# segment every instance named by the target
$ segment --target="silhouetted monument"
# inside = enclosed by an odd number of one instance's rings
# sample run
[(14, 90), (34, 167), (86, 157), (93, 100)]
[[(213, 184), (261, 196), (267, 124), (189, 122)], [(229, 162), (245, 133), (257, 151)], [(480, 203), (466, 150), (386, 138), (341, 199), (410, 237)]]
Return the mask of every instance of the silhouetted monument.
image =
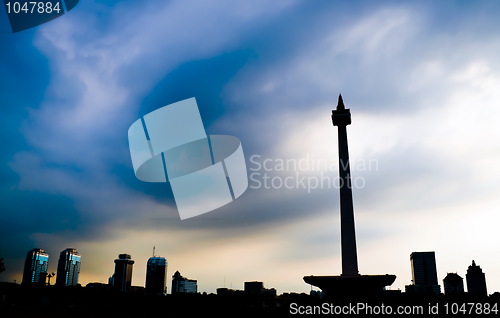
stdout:
[(480, 266), (477, 266), (474, 260), (473, 260), (471, 265), (468, 268), (466, 275), (467, 288), (467, 292), (471, 295), (478, 296), (487, 296), (487, 290), (485, 276)]
[(339, 276), (305, 276), (303, 280), (307, 283), (318, 287), (328, 294), (336, 296), (344, 296), (371, 295), (382, 291), (387, 286), (391, 285), (397, 277), (394, 275), (359, 275), (358, 268), (355, 229), (351, 179), (346, 126), (351, 124), (351, 117), (350, 110), (346, 109), (341, 95), (339, 95), (337, 109), (332, 111), (332, 119), (333, 125), (338, 127), (339, 174), (340, 194), (341, 239), (342, 274)]

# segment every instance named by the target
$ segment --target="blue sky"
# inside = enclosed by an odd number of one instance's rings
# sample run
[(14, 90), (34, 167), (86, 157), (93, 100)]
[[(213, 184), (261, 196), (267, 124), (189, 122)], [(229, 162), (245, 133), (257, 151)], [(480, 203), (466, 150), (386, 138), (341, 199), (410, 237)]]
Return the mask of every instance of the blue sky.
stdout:
[(335, 177), (336, 168), (277, 171), (275, 164), (270, 171), (257, 170), (254, 161), (276, 163), (281, 160), (336, 163), (336, 134), (329, 116), (341, 92), (354, 121), (348, 130), (354, 177), (363, 182), (354, 192), (360, 268), (362, 274), (397, 274), (393, 288), (402, 288), (411, 281), (409, 254), (414, 251), (435, 250), (440, 280), (449, 272), (457, 272), (463, 277), (473, 258), (484, 269), (490, 293), (499, 290), (497, 243), (500, 142), (497, 122), (500, 78), (500, 39), (499, 4), (489, 1), (351, 1), (88, 1), (84, 1), (64, 16), (35, 28), (11, 34), (2, 15), (0, 66), (0, 133), (3, 139), (0, 154), (0, 255), (6, 259), (7, 270), (0, 277), (3, 281), (19, 280), (26, 251), (39, 246), (50, 253), (53, 271), (59, 251), (71, 246), (82, 252), (82, 283), (107, 280), (113, 271), (113, 260), (120, 253), (129, 253), (136, 261), (133, 284), (144, 285), (146, 262), (155, 244), (157, 253), (169, 260), (169, 270), (198, 280), (201, 291), (214, 292), (217, 287), (243, 288), (243, 281), (259, 280), (281, 292), (310, 290), (302, 275), (340, 275), (338, 192), (335, 188), (258, 187), (255, 181), (241, 198), (219, 209), (190, 220), (180, 220), (168, 185), (142, 183), (134, 177), (127, 142), (127, 128), (138, 118), (164, 105), (195, 96), (208, 134), (236, 135), (242, 142), (250, 174), (260, 181), (264, 173), (274, 180)]

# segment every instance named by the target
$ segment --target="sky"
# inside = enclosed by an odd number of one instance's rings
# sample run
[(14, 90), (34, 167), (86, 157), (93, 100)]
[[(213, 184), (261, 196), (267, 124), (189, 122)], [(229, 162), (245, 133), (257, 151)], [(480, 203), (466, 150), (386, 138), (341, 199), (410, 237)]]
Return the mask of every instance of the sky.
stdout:
[[(6, 271), (0, 274), (0, 281), (20, 282), (26, 251), (43, 247), (50, 255), (49, 271), (56, 271), (58, 254), (67, 247), (76, 248), (82, 256), (80, 283), (107, 282), (118, 254), (129, 253), (135, 261), (132, 285), (144, 286), (146, 263), (155, 245), (156, 255), (168, 258), (168, 277), (178, 270), (185, 277), (198, 280), (198, 291), (210, 293), (221, 287), (242, 289), (245, 281), (263, 281), (266, 288), (276, 288), (278, 293), (310, 291), (302, 276), (341, 274), (337, 155), (337, 134), (330, 117), (340, 92), (353, 117), (348, 130), (360, 274), (395, 274), (397, 278), (391, 289), (402, 289), (411, 282), (410, 252), (435, 250), (439, 284), (449, 271), (464, 277), (473, 259), (485, 272), (489, 294), (500, 290), (499, 218), (500, 196), (500, 126), (497, 119), (500, 114), (500, 3), (489, 1), (231, 1), (85, 0), (63, 16), (34, 28), (16, 33), (10, 31), (4, 11), (0, 10), (0, 140), (0, 256), (5, 259)], [(181, 221), (169, 185), (143, 182), (134, 177), (126, 132), (134, 121), (157, 108), (195, 96), (208, 134), (226, 134), (240, 138), (246, 161), (250, 186), (240, 198), (211, 212)]]

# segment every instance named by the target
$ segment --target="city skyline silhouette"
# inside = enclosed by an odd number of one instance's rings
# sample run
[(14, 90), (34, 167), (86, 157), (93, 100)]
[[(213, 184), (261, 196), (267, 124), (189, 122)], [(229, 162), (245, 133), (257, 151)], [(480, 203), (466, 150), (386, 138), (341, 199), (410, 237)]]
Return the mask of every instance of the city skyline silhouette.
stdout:
[[(447, 272), (447, 276), (442, 278), (438, 277), (436, 270), (437, 264), (434, 251), (416, 251), (411, 253), (410, 257), (411, 275), (411, 285), (407, 285), (404, 291), (400, 291), (412, 294), (415, 290), (409, 290), (408, 286), (421, 285), (430, 284), (424, 293), (436, 294), (445, 294), (444, 285), (444, 281), (450, 274), (457, 275), (455, 272)], [(22, 284), (30, 286), (45, 286), (58, 285), (54, 280), (52, 285), (46, 275), (50, 272), (47, 262), (50, 256), (44, 249), (36, 248), (29, 251), (25, 261), (23, 275)], [(488, 296), (496, 293), (500, 293), (500, 291), (487, 292), (485, 274), (473, 259), (471, 265), (469, 265), (464, 276), (471, 281), (462, 282), (467, 288), (460, 291), (464, 293), (480, 294), (480, 296)], [(121, 253), (114, 261), (115, 265), (115, 269), (109, 278), (107, 283), (97, 282), (90, 282), (86, 284), (100, 284), (109, 285), (111, 289), (114, 287), (113, 277), (115, 273), (128, 273), (127, 275), (123, 274), (124, 279), (130, 282), (134, 270), (127, 270), (124, 264), (130, 264), (129, 268), (133, 268), (135, 261), (130, 254)], [(29, 256), (35, 253), (42, 253), (44, 263), (42, 271), (41, 269), (28, 265), (30, 261), (35, 259)], [(164, 257), (158, 256), (152, 256), (147, 261), (148, 267), (146, 272), (150, 272), (149, 266), (152, 260), (164, 262), (163, 267), (166, 273), (164, 278), (168, 277), (168, 273), (166, 269), (168, 260)], [(61, 252), (57, 263), (60, 264), (67, 260), (68, 251), (82, 257), (74, 248), (67, 248)], [(81, 272), (78, 266), (76, 277), (71, 280), (71, 283), (59, 283), (60, 287), (66, 287), (70, 286), (81, 285), (78, 279), (78, 274)], [(433, 259), (426, 261), (425, 265), (414, 265), (414, 261), (415, 257), (427, 257), (429, 254)], [(121, 292), (126, 293), (130, 293), (131, 284), (127, 288), (125, 283), (118, 283), (116, 287)], [(57, 275), (65, 274), (64, 265), (61, 270), (59, 264), (56, 279), (60, 279)], [(427, 273), (428, 269), (415, 269), (418, 268), (430, 268), (431, 274), (429, 282), (427, 284), (429, 274), (422, 274), (423, 272)], [(177, 269), (172, 277), (177, 276), (183, 278)], [(145, 283), (136, 287), (143, 287), (147, 286), (148, 279), (147, 277)], [(225, 281), (223, 285), (217, 288), (227, 288)], [(30, 273), (36, 273), (36, 279)], [(198, 291), (201, 293), (207, 293), (207, 291)], [(385, 290), (392, 290), (389, 287)], [(416, 264), (421, 264), (421, 260)], [(297, 291), (287, 291), (292, 293)]]
[[(342, 271), (340, 275), (318, 276), (303, 276), (304, 281), (312, 287), (317, 287), (323, 295), (332, 299), (349, 300), (363, 299), (360, 297), (381, 297), (391, 291), (390, 287), (396, 279), (396, 275), (361, 275), (358, 270), (354, 210), (350, 164), (346, 126), (351, 124), (351, 110), (346, 108), (341, 94), (339, 94), (337, 107), (332, 112), (332, 121), (334, 126), (338, 127), (338, 163), (340, 203), (341, 251)], [(465, 290), (463, 280), (458, 274), (449, 272), (442, 280), (442, 286), (439, 282), (435, 252), (411, 252), (410, 257), (412, 278), (410, 284), (405, 286), (404, 293), (412, 297), (421, 295), (430, 297), (440, 295), (449, 296), (453, 294), (488, 297), (485, 275), (480, 266), (477, 266), (474, 260), (467, 270), (466, 278), (467, 294)], [(125, 294), (138, 293), (149, 295), (165, 296), (167, 292), (167, 277), (168, 259), (154, 255), (157, 247), (153, 244), (153, 256), (148, 259), (145, 287), (132, 286), (133, 268), (135, 262), (130, 254), (120, 253), (114, 261), (115, 268), (107, 283), (91, 282), (87, 286), (105, 285), (116, 292)], [(35, 248), (28, 252), (25, 261), (22, 280), (23, 286), (50, 286), (50, 278), (56, 275), (56, 285), (61, 287), (79, 285), (79, 278), (81, 262), (81, 255), (73, 248), (66, 248), (60, 254), (56, 273), (49, 274), (49, 255), (43, 249)], [(197, 280), (184, 278), (177, 269), (172, 278), (171, 294), (198, 293)], [(224, 288), (224, 295), (228, 293), (224, 281), (224, 286), (217, 288), (217, 292)], [(253, 284), (245, 281), (245, 290)]]
[[(324, 291), (320, 292), (311, 289), (310, 293), (279, 293), (261, 281), (245, 281), (243, 290), (224, 287), (217, 288), (216, 293), (198, 292), (196, 280), (183, 277), (178, 270), (171, 277), (171, 293), (166, 294), (167, 278), (167, 263), (165, 258), (153, 255), (148, 261), (146, 287), (130, 285), (134, 262), (130, 254), (120, 254), (115, 261), (115, 271), (107, 284), (93, 282), (83, 287), (74, 280), (69, 284), (60, 283), (62, 274), (66, 279), (71, 271), (59, 270), (74, 255), (80, 256), (75, 249), (69, 248), (61, 252), (58, 269), (58, 283), (50, 286), (50, 279), (53, 275), (47, 275), (47, 260), (49, 256), (43, 249), (32, 249), (27, 254), (22, 284), (0, 282), (0, 309), (6, 317), (28, 316), (40, 311), (52, 317), (64, 317), (70, 309), (75, 317), (103, 317), (129, 315), (148, 315), (173, 305), (186, 308), (188, 314), (217, 313), (223, 316), (231, 316), (243, 310), (249, 315), (262, 315), (272, 317), (300, 314), (373, 315), (450, 315), (462, 314), (470, 316), (499, 313), (500, 292), (487, 293), (485, 274), (473, 260), (467, 271), (466, 278), (467, 292), (465, 292), (463, 278), (455, 273), (448, 273), (443, 280), (444, 293), (438, 284), (434, 252), (413, 252), (410, 256), (412, 271), (412, 285), (406, 286), (405, 292), (398, 290), (373, 290), (371, 285), (373, 276), (362, 275), (318, 277), (327, 279)], [(346, 278), (353, 281), (360, 290), (356, 291), (337, 280)], [(363, 284), (358, 283), (361, 277)]]
[[(322, 275), (318, 276), (305, 276), (304, 281), (311, 286), (311, 291), (314, 285), (320, 291), (325, 292), (331, 296), (335, 289), (345, 294), (348, 285), (355, 295), (363, 290), (369, 290), (368, 285), (375, 283), (375, 279), (380, 280), (378, 290), (384, 286), (391, 286), (395, 279), (396, 275), (360, 275), (358, 270), (352, 192), (355, 187), (351, 179), (347, 141), (346, 126), (351, 124), (350, 112), (345, 107), (341, 93), (339, 94), (337, 108), (333, 112), (332, 119), (334, 126), (339, 126), (338, 138), (339, 142), (338, 147), (339, 154), (338, 159), (339, 184), (335, 190), (340, 192), (340, 218), (341, 232), (340, 249), (342, 270), (338, 278), (343, 278), (342, 282), (350, 277), (354, 278), (362, 276), (367, 279), (374, 279), (371, 284), (367, 281), (356, 283), (337, 283), (333, 281), (325, 283), (327, 279), (338, 277)], [(114, 273), (108, 280), (108, 285), (121, 292), (130, 293), (132, 285), (132, 266), (122, 268), (121, 263), (133, 265), (135, 261), (131, 260), (131, 255), (120, 253), (118, 259), (115, 259), (115, 268)], [(423, 255), (431, 252), (412, 252), (410, 256), (412, 276), (411, 283), (395, 289), (409, 294), (416, 293), (424, 289), (433, 290), (432, 294), (441, 294), (441, 287), (445, 288), (443, 280), (440, 284), (437, 278), (437, 269), (434, 269), (433, 283), (426, 287), (421, 283), (415, 282), (415, 271), (413, 255)], [(77, 277), (71, 279), (66, 277), (66, 284), (61, 281), (63, 276), (50, 271), (47, 264), (48, 254), (42, 249), (37, 248), (30, 251), (27, 256), (34, 251), (40, 251), (45, 256), (42, 273), (39, 268), (31, 279), (39, 285), (50, 284), (50, 280), (54, 275), (58, 285), (76, 285), (76, 283), (68, 283), (68, 279), (72, 281), (78, 281), (80, 262), (78, 262), (78, 270)], [(63, 253), (74, 251), (79, 259), (80, 255), (74, 249), (66, 248), (61, 254), (57, 268), (58, 274), (63, 271)], [(23, 285), (28, 285), (28, 260), (28, 256), (25, 260), (24, 272), (22, 276)], [(473, 293), (487, 296), (486, 291), (478, 292), (473, 290), (483, 290), (487, 288), (477, 287), (477, 283), (471, 283)], [(103, 284), (103, 278), (93, 281), (87, 281), (87, 284)], [(476, 269), (475, 261), (466, 273)], [(135, 285), (135, 289), (146, 284), (140, 283)], [(434, 268), (436, 263), (434, 256), (432, 262)], [(216, 286), (211, 290), (222, 288)], [(459, 271), (453, 269), (451, 273)], [(468, 274), (463, 277), (474, 276)], [(155, 250), (155, 246), (153, 246), (153, 255)], [(224, 288), (226, 288), (224, 275)], [(295, 170), (300, 165), (295, 165)], [(305, 292), (301, 289), (297, 292)], [(294, 289), (288, 292), (296, 292)], [(338, 287), (327, 287), (338, 285)], [(116, 280), (114, 275), (118, 275)]]

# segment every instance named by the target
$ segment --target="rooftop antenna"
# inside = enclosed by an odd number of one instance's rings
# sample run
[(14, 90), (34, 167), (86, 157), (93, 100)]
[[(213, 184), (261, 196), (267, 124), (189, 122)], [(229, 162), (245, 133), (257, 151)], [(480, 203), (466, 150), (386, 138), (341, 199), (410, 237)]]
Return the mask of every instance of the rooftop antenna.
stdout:
[(153, 245), (153, 257), (155, 257), (155, 245)]

